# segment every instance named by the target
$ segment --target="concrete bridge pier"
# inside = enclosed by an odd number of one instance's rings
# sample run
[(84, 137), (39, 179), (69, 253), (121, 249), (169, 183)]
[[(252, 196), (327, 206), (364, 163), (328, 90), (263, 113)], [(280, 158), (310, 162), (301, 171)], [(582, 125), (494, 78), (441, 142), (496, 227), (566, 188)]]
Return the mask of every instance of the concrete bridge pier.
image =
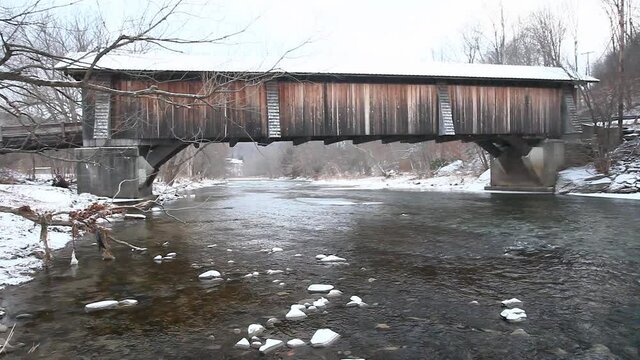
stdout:
[(491, 180), (487, 190), (554, 192), (558, 172), (564, 164), (564, 141), (547, 139), (541, 141), (534, 145), (530, 145), (525, 141), (516, 137), (508, 137), (493, 141), (478, 142), (479, 144), (492, 155), (490, 167), (491, 173)]
[(152, 184), (159, 171), (160, 166), (183, 149), (189, 145), (182, 143), (170, 143), (172, 144), (132, 146), (102, 147), (87, 147), (75, 149), (76, 160), (78, 160), (76, 167), (76, 175), (79, 193), (86, 193), (113, 198), (128, 199), (141, 199), (153, 197)]

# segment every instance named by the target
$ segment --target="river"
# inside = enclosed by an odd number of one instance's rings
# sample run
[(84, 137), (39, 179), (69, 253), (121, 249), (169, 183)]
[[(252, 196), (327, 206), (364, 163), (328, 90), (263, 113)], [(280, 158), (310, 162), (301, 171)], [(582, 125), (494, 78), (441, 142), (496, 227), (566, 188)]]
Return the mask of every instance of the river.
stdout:
[[(88, 237), (78, 244), (79, 268), (69, 268), (68, 249), (59, 251), (53, 267), (37, 274), (32, 282), (1, 291), (1, 306), (7, 309), (4, 325), (17, 324), (13, 340), (26, 345), (5, 358), (80, 359), (251, 359), (263, 358), (322, 359), (362, 358), (371, 359), (531, 359), (588, 358), (605, 345), (619, 358), (637, 359), (640, 342), (640, 202), (560, 196), (353, 190), (316, 186), (302, 181), (235, 181), (226, 185), (197, 190), (189, 197), (168, 204), (175, 219), (159, 212), (142, 221), (122, 221), (114, 224), (114, 236), (150, 249), (142, 255), (121, 247), (114, 247), (115, 261), (102, 261), (95, 245)], [(301, 322), (283, 321), (267, 331), (267, 337), (284, 340), (296, 337), (308, 341), (318, 328), (330, 328), (342, 337), (328, 348), (282, 348), (264, 357), (255, 350), (239, 350), (232, 346), (245, 335), (249, 323), (265, 323), (270, 316), (283, 319), (291, 304), (314, 297), (305, 291), (310, 283), (332, 284), (345, 295), (331, 300), (324, 313), (312, 314)], [(516, 325), (500, 319), (500, 301), (514, 297), (522, 300), (528, 319)], [(130, 308), (86, 313), (83, 305), (97, 300), (135, 298), (140, 304)], [(216, 285), (198, 280), (198, 274), (213, 269), (222, 272), (226, 282)], [(334, 254), (347, 259), (347, 264), (322, 264), (314, 258), (318, 254)], [(344, 307), (351, 295), (359, 295), (370, 307)], [(177, 252), (175, 260), (153, 263), (154, 255)], [(267, 269), (285, 270), (281, 274), (265, 275)], [(512, 335), (515, 329), (523, 329), (527, 335)], [(243, 275), (256, 271), (261, 275), (249, 278)], [(284, 249), (280, 252), (264, 251), (275, 247)]]

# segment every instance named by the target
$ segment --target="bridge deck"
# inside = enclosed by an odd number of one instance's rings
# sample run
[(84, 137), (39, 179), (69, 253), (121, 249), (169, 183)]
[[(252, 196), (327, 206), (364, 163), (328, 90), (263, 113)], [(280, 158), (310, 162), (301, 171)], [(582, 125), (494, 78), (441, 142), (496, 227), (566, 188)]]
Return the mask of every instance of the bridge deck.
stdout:
[(68, 122), (66, 123), (44, 124), (24, 126), (20, 125), (14, 126), (4, 126), (0, 127), (0, 153), (6, 153), (18, 151), (36, 151), (50, 149), (73, 148), (82, 146), (82, 123), (76, 123)]

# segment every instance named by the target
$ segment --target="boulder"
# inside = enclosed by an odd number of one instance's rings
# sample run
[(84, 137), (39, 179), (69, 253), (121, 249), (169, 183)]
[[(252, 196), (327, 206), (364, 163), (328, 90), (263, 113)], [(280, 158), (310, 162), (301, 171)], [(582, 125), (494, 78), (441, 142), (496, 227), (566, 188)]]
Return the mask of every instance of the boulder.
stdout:
[(251, 346), (248, 339), (244, 338), (243, 338), (234, 345), (235, 348), (245, 349), (249, 349)]
[(288, 347), (293, 348), (294, 348), (306, 345), (306, 343), (302, 340), (296, 338), (290, 340), (286, 343)]
[(100, 301), (92, 303), (85, 305), (85, 311), (90, 312), (94, 311), (110, 309), (114, 309), (118, 307), (119, 303), (118, 301), (114, 300), (103, 300), (105, 301)]
[(259, 324), (252, 324), (248, 326), (248, 330), (247, 330), (249, 338), (250, 337), (259, 336), (263, 334), (266, 329), (261, 325)]
[(501, 302), (502, 306), (510, 308), (521, 306), (522, 306), (522, 301), (516, 298), (510, 298), (512, 299), (504, 300)]
[(261, 353), (265, 354), (275, 350), (283, 346), (284, 342), (280, 340), (272, 339), (266, 339), (265, 344), (260, 347), (259, 350)]
[(330, 255), (318, 260), (320, 260), (322, 262), (344, 262), (347, 260), (345, 259), (334, 255)]
[(221, 276), (221, 273), (217, 271), (213, 270), (209, 270), (199, 275), (199, 279), (211, 279), (216, 278)]
[(302, 311), (296, 308), (292, 308), (286, 315), (285, 318), (288, 320), (301, 320), (307, 317), (307, 315)]
[(319, 284), (313, 284), (309, 286), (307, 290), (310, 292), (315, 293), (327, 293), (335, 287), (333, 285)]
[(320, 329), (315, 332), (310, 341), (311, 345), (314, 347), (325, 347), (330, 345), (339, 339), (340, 335), (333, 331), (329, 329), (325, 328), (326, 329)]
[(507, 309), (501, 312), (501, 317), (510, 322), (518, 322), (525, 321), (527, 317), (525, 311), (521, 309), (517, 308), (513, 308), (511, 309)]
[(122, 307), (134, 306), (138, 304), (138, 300), (134, 299), (124, 299), (120, 301), (119, 300), (118, 304), (121, 308)]

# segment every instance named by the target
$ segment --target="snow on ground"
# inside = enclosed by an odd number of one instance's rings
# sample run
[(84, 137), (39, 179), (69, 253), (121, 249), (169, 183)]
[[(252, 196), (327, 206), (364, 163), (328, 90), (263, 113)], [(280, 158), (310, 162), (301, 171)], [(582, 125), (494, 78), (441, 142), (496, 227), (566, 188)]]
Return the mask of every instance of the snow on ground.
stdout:
[(206, 187), (222, 185), (226, 184), (227, 182), (223, 180), (208, 179), (192, 180), (178, 179), (170, 185), (158, 181), (153, 183), (153, 193), (159, 196), (158, 200), (162, 202), (179, 198), (186, 197), (185, 193), (194, 190)]
[[(19, 216), (6, 213), (0, 213), (0, 289), (7, 285), (16, 285), (30, 280), (32, 272), (42, 267), (42, 260), (36, 255), (44, 250), (39, 240), (40, 227)], [(0, 202), (3, 206), (16, 207), (27, 205), (36, 211), (65, 211), (84, 208), (97, 200), (95, 196), (87, 194), (76, 194), (74, 190), (53, 187), (49, 185), (21, 184), (17, 185), (0, 185)], [(70, 229), (64, 228), (51, 228), (49, 234), (49, 244), (51, 249), (58, 249), (63, 247), (71, 240)]]
[(556, 186), (556, 192), (576, 196), (622, 199), (635, 200), (640, 200), (640, 192), (632, 193), (625, 193), (605, 192), (600, 190), (609, 188), (612, 183), (630, 181), (635, 182), (637, 178), (635, 175), (623, 174), (610, 178), (598, 173), (592, 164), (586, 166), (569, 168), (560, 172)]
[[(484, 188), (489, 185), (490, 179), (490, 171), (488, 170), (478, 177), (470, 175), (460, 175), (456, 174), (442, 175), (430, 178), (417, 178), (414, 176), (397, 176), (389, 178), (379, 177), (375, 177), (355, 179), (343, 179), (321, 180), (312, 181), (314, 184), (336, 188), (355, 189), (378, 190), (382, 189), (399, 190), (457, 192), (484, 192)], [(439, 173), (450, 173), (457, 169), (457, 167), (451, 167), (451, 169), (440, 169)]]

